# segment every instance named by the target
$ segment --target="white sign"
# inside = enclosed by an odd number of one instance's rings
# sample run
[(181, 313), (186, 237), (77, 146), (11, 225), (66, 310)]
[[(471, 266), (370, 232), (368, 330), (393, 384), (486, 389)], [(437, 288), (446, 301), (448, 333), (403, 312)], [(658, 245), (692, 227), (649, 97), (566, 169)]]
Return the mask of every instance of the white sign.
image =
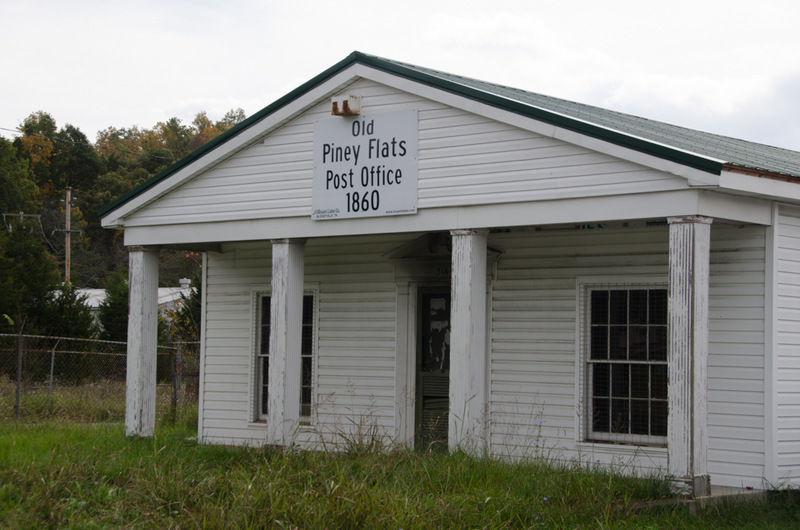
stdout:
[(417, 212), (418, 136), (418, 121), (416, 109), (378, 114), (340, 117), (316, 121), (314, 127), (314, 163), (312, 205), (312, 219), (319, 220), (409, 214)]

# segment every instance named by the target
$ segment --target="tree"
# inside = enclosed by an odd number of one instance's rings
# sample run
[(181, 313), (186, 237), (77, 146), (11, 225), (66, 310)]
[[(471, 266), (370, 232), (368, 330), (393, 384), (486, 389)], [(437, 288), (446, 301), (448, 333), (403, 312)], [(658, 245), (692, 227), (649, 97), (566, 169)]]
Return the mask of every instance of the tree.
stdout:
[(98, 331), (90, 308), (86, 303), (86, 297), (78, 294), (75, 288), (65, 284), (59, 289), (50, 293), (42, 305), (39, 316), (41, 322), (39, 329), (42, 334), (51, 336), (81, 338), (94, 338)]
[(127, 273), (124, 268), (118, 267), (115, 272), (108, 277), (104, 285), (106, 292), (106, 297), (100, 305), (98, 316), (101, 328), (100, 338), (105, 340), (122, 341), (127, 341), (128, 314), (129, 310), (128, 299), (129, 291)]
[(28, 158), (30, 162), (30, 166), (36, 177), (36, 182), (40, 189), (42, 196), (47, 197), (55, 193), (56, 187), (51, 181), (50, 166), (52, 153), (54, 149), (53, 140), (56, 133), (56, 123), (52, 116), (42, 111), (38, 111), (29, 115), (20, 126), (24, 135), (14, 141), (20, 153)]
[(40, 111), (30, 114), (20, 127), (24, 135), (16, 140), (20, 151), (29, 160), (43, 199), (60, 197), (63, 189), (68, 186), (84, 191), (93, 185), (95, 179), (103, 172), (102, 160), (83, 133), (76, 127), (69, 124), (57, 131), (55, 118), (45, 112)]
[(192, 133), (193, 135), (189, 145), (190, 150), (192, 151), (202, 146), (222, 132), (218, 128), (207, 116), (206, 112), (199, 112), (196, 116), (192, 123)]
[(96, 179), (93, 186), (78, 197), (77, 202), (89, 224), (94, 223), (99, 230), (100, 220), (97, 213), (100, 209), (147, 180), (149, 174), (144, 168), (133, 168), (104, 173)]
[(39, 191), (35, 181), (35, 177), (29, 166), (29, 160), (19, 156), (16, 147), (7, 140), (0, 138), (0, 212), (9, 213), (22, 211), (31, 212), (38, 210), (37, 198)]
[(54, 257), (47, 252), (38, 223), (27, 218), (21, 219), (8, 219), (11, 232), (0, 232), (0, 285), (3, 289), (0, 299), (0, 313), (7, 314), (14, 320), (17, 332), (23, 329), (27, 332), (34, 332), (41, 323), (39, 316), (42, 305), (50, 294), (58, 285), (60, 280), (57, 262)]
[(91, 188), (98, 177), (103, 171), (103, 166), (99, 156), (84, 134), (74, 126), (68, 124), (56, 133), (53, 143), (54, 147), (51, 156), (50, 172), (53, 176), (53, 181), (61, 190), (65, 186), (69, 186), (76, 190), (81, 190), (85, 191)]
[(200, 270), (201, 262), (199, 254), (195, 252), (190, 252), (168, 249), (162, 249), (159, 253), (159, 283), (163, 286), (168, 287), (177, 286), (182, 278), (193, 278)]
[(0, 298), (0, 314), (3, 317), (0, 321), (0, 333), (12, 333), (18, 331), (14, 318), (17, 314), (13, 298), (15, 291), (15, 279), (11, 273), (13, 269), (13, 261), (11, 257), (6, 256), (5, 249), (7, 237), (4, 232), (0, 232), (0, 292), (4, 294)]
[(142, 152), (142, 131), (137, 126), (119, 129), (111, 127), (98, 132), (95, 147), (100, 157), (104, 159), (108, 170), (112, 171), (116, 171), (120, 168), (124, 168), (135, 167)]
[(154, 129), (162, 148), (168, 149), (178, 159), (190, 153), (191, 132), (190, 128), (182, 124), (179, 118), (173, 117), (166, 121), (157, 123)]
[[(12, 143), (0, 138), (0, 207), (3, 213), (23, 211), (28, 214), (40, 214), (39, 233), (46, 235), (50, 251), (60, 256), (64, 255), (64, 236), (59, 230), (64, 228), (64, 187), (73, 187), (72, 230), (84, 230), (81, 237), (72, 237), (72, 275), (76, 286), (100, 287), (118, 264), (128, 259), (119, 231), (103, 229), (97, 211), (222, 133), (246, 119), (243, 109), (234, 109), (227, 112), (221, 120), (214, 121), (204, 112), (199, 112), (188, 126), (175, 117), (160, 122), (150, 129), (135, 126), (127, 128), (109, 127), (98, 134), (95, 146), (91, 145), (86, 137), (78, 128), (68, 124), (59, 130), (54, 117), (43, 111), (32, 112), (19, 126), (22, 136)], [(185, 260), (183, 252), (173, 251), (162, 256), (162, 283), (174, 285), (181, 277), (192, 277), (197, 268)], [(17, 321), (15, 311), (8, 315)]]
[(77, 203), (85, 221), (84, 236), (80, 239), (87, 253), (82, 263), (83, 269), (75, 268), (79, 285), (86, 287), (101, 287), (104, 281), (115, 269), (118, 264), (127, 261), (127, 254), (122, 241), (122, 231), (103, 229), (97, 212), (103, 207), (145, 181), (149, 175), (144, 168), (126, 169), (122, 168), (117, 171), (106, 173), (98, 177), (91, 189), (77, 197)]
[(246, 119), (245, 111), (241, 108), (229, 110), (223, 118), (216, 123), (216, 127), (220, 132), (224, 132)]
[(201, 330), (202, 286), (200, 275), (196, 273), (191, 282), (191, 289), (188, 296), (181, 294), (181, 302), (174, 311), (166, 315), (166, 318), (170, 320), (170, 335), (173, 340), (179, 339), (184, 342), (194, 342), (199, 341)]

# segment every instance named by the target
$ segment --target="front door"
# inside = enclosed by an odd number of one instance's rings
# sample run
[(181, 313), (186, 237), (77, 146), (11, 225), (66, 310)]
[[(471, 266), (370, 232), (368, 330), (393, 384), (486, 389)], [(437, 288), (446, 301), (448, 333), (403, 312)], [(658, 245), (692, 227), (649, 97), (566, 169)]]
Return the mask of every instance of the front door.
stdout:
[(418, 295), (417, 371), (416, 378), (416, 448), (426, 449), (433, 447), (447, 448), (448, 436), (450, 337), (451, 296), (450, 288), (446, 287), (420, 287)]

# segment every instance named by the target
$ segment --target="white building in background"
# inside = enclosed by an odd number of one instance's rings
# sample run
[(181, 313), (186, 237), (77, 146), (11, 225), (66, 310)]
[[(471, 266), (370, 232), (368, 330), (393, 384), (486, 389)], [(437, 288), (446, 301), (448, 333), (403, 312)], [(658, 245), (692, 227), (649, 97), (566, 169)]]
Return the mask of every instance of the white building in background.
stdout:
[(800, 153), (701, 132), (379, 58), (356, 52), (105, 208), (102, 224), (126, 232), (132, 284), (126, 428), (128, 435), (153, 435), (158, 248), (179, 248), (203, 251), (203, 326), (198, 439), (203, 443), (329, 447), (367, 427), (389, 442), (419, 446), (439, 444), (502, 457), (527, 458), (544, 449), (550, 457), (624, 466), (632, 472), (659, 470), (676, 478), (693, 496), (707, 495), (709, 484), (759, 488), (800, 482)]
[[(179, 280), (180, 287), (159, 287), (157, 293), (159, 313), (163, 316), (173, 312), (177, 307), (182, 299), (190, 297), (191, 292), (190, 279), (183, 278)], [(101, 304), (105, 301), (106, 295), (106, 289), (80, 288), (75, 291), (80, 296), (85, 297), (85, 303), (90, 309), (95, 322), (99, 325), (99, 313)]]

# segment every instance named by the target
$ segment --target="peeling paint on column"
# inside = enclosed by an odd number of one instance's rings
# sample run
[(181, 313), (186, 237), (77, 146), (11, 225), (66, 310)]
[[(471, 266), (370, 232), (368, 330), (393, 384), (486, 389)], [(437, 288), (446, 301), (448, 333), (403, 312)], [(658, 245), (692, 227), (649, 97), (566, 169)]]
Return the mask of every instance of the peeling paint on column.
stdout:
[(710, 237), (711, 219), (700, 217), (670, 218), (669, 277), (669, 328), (668, 363), (669, 385), (668, 454), (669, 472), (684, 490), (696, 497), (708, 495), (710, 491), (708, 471), (708, 433), (707, 429), (708, 401), (707, 374), (709, 330), (708, 326)]
[(158, 292), (158, 251), (139, 247), (129, 247), (129, 309), (127, 351), (126, 397), (125, 430), (126, 436), (152, 437), (154, 433), (155, 417)]
[(301, 348), (304, 271), (304, 250), (305, 240), (294, 240), (283, 239), (272, 241), (272, 275), (269, 386), (267, 433), (269, 443), (284, 446), (290, 443), (293, 432), (299, 423), (300, 415), (301, 385)]
[(486, 419), (486, 374), (487, 358), (486, 335), (486, 267), (488, 230), (453, 230), (452, 235), (452, 282), (450, 388), (449, 449), (462, 449), (475, 454), (485, 449)]

